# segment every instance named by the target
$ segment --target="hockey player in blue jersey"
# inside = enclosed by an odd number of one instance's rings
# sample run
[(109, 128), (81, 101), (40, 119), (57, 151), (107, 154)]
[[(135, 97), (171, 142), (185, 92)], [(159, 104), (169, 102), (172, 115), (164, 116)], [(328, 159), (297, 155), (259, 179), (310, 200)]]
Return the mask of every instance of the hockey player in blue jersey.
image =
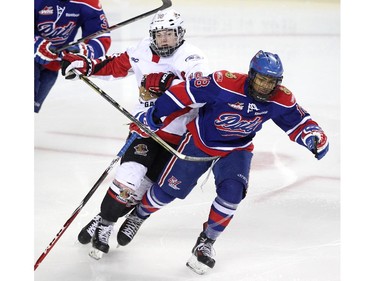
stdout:
[[(217, 71), (206, 77), (202, 77), (174, 85), (165, 92), (148, 111), (136, 117), (155, 132), (160, 127), (162, 118), (185, 107), (199, 107), (198, 116), (187, 125), (188, 130), (181, 140), (178, 151), (186, 155), (203, 156), (221, 156), (213, 165), (217, 195), (212, 204), (207, 221), (203, 224), (203, 228), (192, 251), (192, 255), (186, 265), (199, 274), (203, 274), (215, 265), (213, 257), (213, 244), (232, 219), (239, 204), (246, 194), (253, 151), (253, 140), (257, 132), (260, 131), (264, 122), (271, 120), (287, 134), (291, 140), (305, 147), (313, 153), (318, 160), (324, 157), (328, 151), (329, 145), (327, 137), (322, 129), (297, 102), (293, 94), (281, 84), (283, 77), (283, 66), (278, 55), (260, 50), (251, 60), (248, 74), (234, 73), (225, 70)], [(150, 215), (177, 198), (184, 199), (196, 185), (198, 180), (211, 166), (211, 162), (191, 162), (172, 157), (159, 177), (158, 182), (151, 187), (124, 223), (129, 243), (133, 238), (141, 225)]]
[[(77, 32), (81, 29), (82, 38), (99, 31), (107, 29), (108, 25), (106, 17), (99, 0), (35, 0), (34, 3), (34, 112), (38, 114), (43, 103), (57, 79), (60, 66), (60, 56), (53, 51), (69, 43), (74, 41)], [(106, 54), (111, 44), (110, 33), (104, 33), (95, 38), (69, 47), (66, 51), (83, 55), (90, 58), (98, 58)]]

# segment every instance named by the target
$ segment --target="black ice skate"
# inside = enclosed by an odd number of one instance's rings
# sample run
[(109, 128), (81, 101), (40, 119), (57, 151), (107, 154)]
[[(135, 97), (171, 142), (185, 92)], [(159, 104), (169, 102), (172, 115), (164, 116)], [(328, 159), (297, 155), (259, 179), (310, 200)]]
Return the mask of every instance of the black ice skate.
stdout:
[(113, 229), (113, 225), (105, 225), (101, 223), (99, 223), (99, 224), (95, 231), (92, 241), (92, 248), (89, 253), (90, 256), (95, 259), (99, 260), (103, 255), (103, 253), (108, 253), (109, 251), (109, 238), (112, 233)]
[(213, 268), (215, 264), (215, 260), (213, 259), (214, 253), (213, 245), (216, 240), (209, 239), (204, 232), (201, 232), (199, 236), (195, 245), (192, 250), (193, 255), (191, 257), (187, 262), (186, 265), (196, 273), (201, 275), (206, 273), (208, 269)]
[(145, 219), (140, 218), (136, 215), (135, 210), (133, 212), (129, 214), (129, 215), (120, 228), (117, 237), (118, 244), (121, 246), (124, 246), (130, 243), (136, 234), (142, 224), (145, 220)]
[(82, 229), (78, 235), (78, 241), (82, 244), (88, 244), (91, 240), (99, 223), (101, 220), (102, 219), (100, 215), (99, 214), (96, 216), (84, 227)]

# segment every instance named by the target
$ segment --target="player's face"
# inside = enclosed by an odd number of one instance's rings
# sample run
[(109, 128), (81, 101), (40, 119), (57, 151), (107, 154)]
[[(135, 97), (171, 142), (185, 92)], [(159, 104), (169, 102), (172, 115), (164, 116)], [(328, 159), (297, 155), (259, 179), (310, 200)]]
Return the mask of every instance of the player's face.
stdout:
[(172, 47), (176, 46), (177, 42), (177, 37), (175, 34), (174, 30), (170, 29), (166, 30), (157, 31), (155, 35), (155, 39), (157, 47), (161, 48), (162, 47)]
[(257, 92), (261, 94), (268, 95), (275, 87), (277, 83), (277, 79), (275, 78), (265, 76), (258, 74), (257, 73), (253, 81), (253, 89)]

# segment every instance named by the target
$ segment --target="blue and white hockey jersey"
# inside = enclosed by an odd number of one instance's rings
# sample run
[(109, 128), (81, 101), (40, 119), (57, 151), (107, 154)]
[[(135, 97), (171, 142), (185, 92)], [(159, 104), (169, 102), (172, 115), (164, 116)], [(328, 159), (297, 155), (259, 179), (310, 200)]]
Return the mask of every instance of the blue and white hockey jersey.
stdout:
[(161, 118), (185, 107), (199, 108), (198, 115), (187, 126), (194, 139), (195, 145), (208, 154), (214, 156), (224, 156), (233, 150), (253, 150), (252, 142), (256, 132), (260, 131), (264, 122), (271, 120), (289, 135), (290, 139), (304, 145), (300, 138), (303, 128), (309, 125), (318, 125), (311, 118), (309, 113), (304, 110), (297, 102), (293, 94), (283, 86), (278, 86), (275, 94), (269, 102), (258, 102), (249, 95), (248, 75), (221, 70), (208, 76), (181, 83), (172, 87), (156, 101), (153, 117)]
[[(42, 37), (52, 42), (52, 45), (57, 48), (74, 41), (78, 31), (81, 27), (81, 35), (84, 37), (108, 28), (108, 22), (99, 0), (34, 0), (34, 37)], [(98, 36), (85, 42), (92, 47), (96, 58), (100, 57), (106, 54), (111, 44), (111, 40), (109, 32), (98, 35)], [(55, 71), (60, 68), (59, 61), (53, 61), (44, 67)]]

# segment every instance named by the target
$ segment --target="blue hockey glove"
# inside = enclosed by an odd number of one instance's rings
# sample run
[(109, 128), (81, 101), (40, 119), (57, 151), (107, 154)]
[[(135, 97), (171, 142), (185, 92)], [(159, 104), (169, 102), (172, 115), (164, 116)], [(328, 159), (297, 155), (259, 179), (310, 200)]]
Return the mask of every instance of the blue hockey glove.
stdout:
[(94, 50), (92, 46), (88, 44), (83, 43), (79, 43), (79, 44), (74, 45), (67, 48), (65, 51), (71, 53), (84, 56), (90, 59), (93, 59), (94, 57)]
[(151, 108), (144, 112), (139, 113), (134, 116), (142, 123), (148, 127), (151, 131), (155, 132), (162, 126), (162, 122), (159, 120), (154, 120), (153, 115), (153, 113), (155, 109), (156, 108), (152, 107)]
[(58, 54), (54, 53), (53, 51), (53, 47), (51, 42), (39, 36), (35, 36), (37, 37), (34, 37), (34, 58), (36, 62), (43, 65), (56, 60), (59, 58)]
[(315, 156), (319, 161), (321, 159), (325, 156), (329, 149), (329, 143), (327, 137), (322, 129), (318, 126), (314, 125), (310, 125), (303, 129), (301, 137), (301, 139), (303, 143)]

